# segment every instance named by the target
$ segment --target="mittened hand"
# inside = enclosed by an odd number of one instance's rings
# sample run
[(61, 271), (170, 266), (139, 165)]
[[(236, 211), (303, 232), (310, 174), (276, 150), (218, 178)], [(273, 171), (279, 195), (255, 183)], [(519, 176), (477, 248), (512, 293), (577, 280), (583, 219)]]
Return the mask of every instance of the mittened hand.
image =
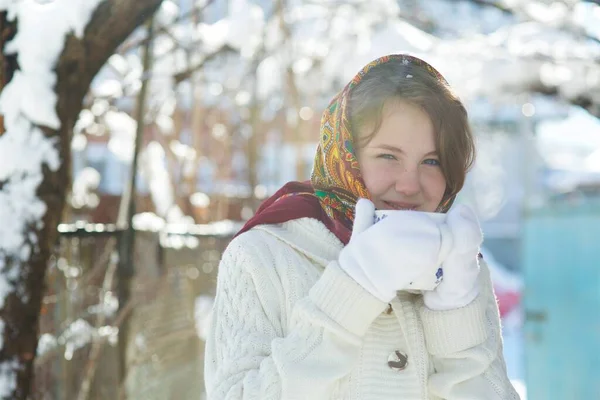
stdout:
[(338, 260), (340, 267), (359, 284), (376, 297), (385, 302), (389, 302), (396, 294), (397, 290), (420, 289), (414, 285), (421, 280), (424, 275), (430, 276), (435, 284), (440, 261), (440, 252), (442, 248), (442, 232), (438, 223), (425, 213), (410, 211), (397, 211), (373, 225), (375, 206), (368, 200), (362, 199), (357, 202), (352, 236), (349, 243), (340, 253)]
[[(375, 206), (369, 199), (359, 198), (355, 207), (355, 217), (350, 241), (348, 245), (352, 248), (356, 247), (357, 237), (374, 224)], [(388, 300), (382, 299), (379, 295), (379, 289), (374, 286), (359, 264), (350, 259), (351, 260), (342, 261), (342, 257), (348, 259), (340, 254), (339, 265), (351, 278), (374, 296), (379, 298), (383, 301), (387, 302)]]
[(369, 200), (364, 198), (360, 198), (357, 202), (355, 209), (355, 216), (352, 233), (351, 240), (353, 239), (368, 228), (374, 224), (375, 207), (373, 203)]
[(425, 305), (432, 310), (446, 310), (458, 308), (465, 306), (475, 299), (479, 293), (478, 277), (479, 273), (478, 254), (483, 238), (477, 216), (472, 209), (464, 205), (457, 205), (448, 212), (445, 224), (453, 239), (451, 249), (442, 264), (444, 275), (443, 280), (435, 290), (423, 293)]
[(450, 254), (454, 253), (463, 254), (470, 253), (478, 253), (481, 245), (483, 241), (483, 237), (478, 219), (474, 211), (468, 206), (460, 204), (451, 209), (447, 214), (446, 223), (453, 235), (453, 247)]

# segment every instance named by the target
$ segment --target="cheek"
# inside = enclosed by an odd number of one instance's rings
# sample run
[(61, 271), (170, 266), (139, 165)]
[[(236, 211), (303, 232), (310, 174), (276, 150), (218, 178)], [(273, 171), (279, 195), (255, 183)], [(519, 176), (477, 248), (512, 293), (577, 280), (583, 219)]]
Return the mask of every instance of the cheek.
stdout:
[(369, 162), (365, 162), (361, 167), (361, 173), (367, 189), (372, 195), (376, 195), (386, 190), (393, 181), (394, 172), (390, 165), (385, 163)]
[(429, 168), (421, 174), (421, 182), (423, 190), (427, 193), (428, 197), (441, 200), (445, 192), (446, 188), (446, 182), (443, 174), (439, 168)]

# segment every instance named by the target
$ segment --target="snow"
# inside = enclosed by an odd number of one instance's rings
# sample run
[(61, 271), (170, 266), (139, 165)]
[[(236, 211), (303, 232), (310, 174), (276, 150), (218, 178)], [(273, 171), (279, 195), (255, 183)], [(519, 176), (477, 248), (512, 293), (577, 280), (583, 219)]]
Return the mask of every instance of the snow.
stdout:
[(165, 152), (161, 144), (155, 141), (151, 141), (141, 154), (141, 169), (144, 176), (149, 183), (150, 193), (156, 208), (157, 214), (162, 217), (166, 217), (169, 211), (174, 205), (174, 190), (172, 185), (170, 173), (167, 169), (167, 162)]
[(195, 301), (194, 310), (195, 324), (198, 337), (203, 340), (206, 341), (209, 331), (212, 312), (214, 300), (213, 296), (202, 295), (196, 298)]
[[(3, 184), (0, 191), (0, 202), (3, 206), (0, 211), (0, 250), (2, 254), (0, 269), (7, 268), (3, 260), (13, 258), (17, 261), (10, 266), (0, 278), (0, 308), (4, 305), (5, 298), (15, 289), (14, 285), (20, 273), (21, 263), (27, 262), (33, 246), (37, 246), (34, 235), (24, 236), (28, 226), (42, 227), (42, 219), (46, 212), (46, 205), (36, 195), (36, 191), (43, 179), (42, 166), (46, 166), (55, 172), (59, 168), (60, 163), (56, 140), (46, 138), (38, 126), (44, 126), (54, 129), (60, 128), (60, 121), (55, 111), (57, 99), (54, 89), (56, 78), (53, 68), (62, 51), (66, 36), (72, 32), (78, 37), (82, 37), (84, 29), (97, 5), (103, 0), (56, 0), (52, 3), (42, 4), (33, 0), (0, 0), (0, 10), (7, 12), (9, 20), (18, 19), (18, 30), (15, 36), (5, 47), (5, 54), (16, 54), (20, 68), (0, 95), (0, 111), (4, 116), (5, 132), (0, 138), (0, 180)], [(14, 369), (19, 367), (17, 361), (0, 364), (0, 397), (9, 397), (16, 386)], [(3, 321), (0, 325), (0, 337), (3, 337), (4, 325)]]
[(169, 144), (170, 149), (177, 158), (181, 161), (190, 161), (196, 159), (196, 150), (192, 147), (182, 143), (177, 140), (171, 140)]
[(227, 40), (228, 44), (235, 48), (240, 49), (242, 57), (251, 58), (259, 46), (262, 40), (262, 33), (264, 25), (264, 14), (262, 9), (258, 6), (246, 0), (231, 0), (229, 6), (230, 15), (229, 16), (230, 25)]
[(574, 7), (572, 18), (572, 21), (579, 26), (587, 33), (591, 36), (600, 39), (600, 5), (589, 2), (578, 2)]
[(88, 307), (87, 311), (91, 314), (102, 314), (107, 317), (111, 317), (115, 315), (118, 310), (119, 303), (115, 293), (111, 291), (106, 291), (103, 296), (103, 300), (98, 304)]
[(109, 98), (118, 98), (123, 96), (123, 88), (122, 83), (115, 79), (108, 79), (103, 81), (99, 84), (93, 88), (93, 94), (98, 97)]
[(167, 223), (165, 219), (151, 212), (136, 214), (133, 219), (133, 224), (136, 230), (143, 231), (158, 232), (162, 232), (169, 235), (178, 236), (192, 235), (199, 236), (207, 235), (220, 236), (232, 236), (243, 227), (243, 223), (238, 221), (224, 220), (202, 225), (194, 224), (193, 221), (185, 221), (178, 223)]
[(107, 64), (117, 73), (122, 76), (124, 76), (128, 73), (129, 67), (127, 60), (120, 54), (114, 54), (108, 58)]
[(569, 10), (566, 4), (555, 2), (547, 4), (537, 1), (531, 1), (524, 4), (523, 8), (527, 14), (535, 20), (542, 23), (555, 26), (559, 25), (567, 19)]
[(556, 121), (550, 120), (541, 122), (537, 129), (537, 145), (539, 151), (543, 156), (549, 168), (577, 172), (593, 172), (600, 173), (600, 169), (597, 163), (598, 152), (600, 151), (600, 121), (585, 111), (573, 107), (566, 118)]
[(74, 128), (74, 133), (81, 133), (91, 126), (95, 121), (95, 115), (89, 110), (85, 109), (80, 112), (77, 122), (76, 121)]
[(600, 121), (583, 110), (573, 107), (566, 117), (556, 120), (549, 120), (541, 122), (537, 127), (536, 146), (543, 159), (547, 172), (545, 176), (545, 183), (552, 191), (562, 193), (571, 191), (582, 185), (600, 185)]
[(121, 160), (128, 163), (132, 161), (133, 157), (136, 131), (137, 127), (137, 122), (127, 114), (124, 112), (110, 110), (104, 116), (104, 121), (110, 133), (110, 139), (108, 145), (109, 150)]
[(210, 52), (218, 50), (221, 47), (226, 43), (227, 36), (229, 28), (229, 24), (227, 20), (222, 19), (217, 22), (213, 24), (199, 24), (197, 28), (197, 33), (198, 37), (202, 40), (203, 45)]
[(80, 133), (74, 133), (73, 136), (71, 143), (71, 150), (74, 152), (83, 152), (85, 149), (87, 145), (87, 137), (84, 135)]
[(82, 319), (78, 319), (70, 324), (58, 339), (58, 343), (65, 346), (64, 356), (66, 360), (71, 360), (75, 351), (90, 343), (94, 335), (95, 330), (88, 322)]
[(133, 225), (136, 230), (150, 231), (155, 232), (161, 231), (165, 226), (165, 220), (154, 213), (148, 212), (136, 214), (133, 217)]
[[(435, 34), (449, 38), (455, 38), (459, 36), (469, 36), (473, 34), (488, 34), (504, 26), (515, 23), (515, 17), (508, 15), (493, 7), (483, 7), (467, 1), (429, 0), (420, 2), (419, 6), (425, 15), (431, 20), (435, 27)], [(450, 14), (453, 18), (447, 18)]]
[[(435, 26), (434, 35), (419, 29), (407, 21), (389, 17), (403, 12), (394, 1), (380, 0), (371, 2), (367, 8), (360, 3), (336, 5), (326, 3), (312, 4), (297, 3), (288, 5), (284, 17), (291, 30), (292, 37), (282, 50), (282, 34), (276, 17), (263, 23), (266, 28), (264, 47), (267, 52), (258, 69), (258, 95), (263, 101), (280, 93), (286, 78), (283, 72), (288, 65), (292, 65), (298, 85), (308, 97), (313, 94), (328, 97), (364, 65), (377, 57), (390, 53), (407, 52), (421, 57), (435, 65), (448, 79), (459, 95), (466, 101), (480, 96), (510, 98), (528, 88), (542, 84), (557, 88), (561, 96), (571, 99), (583, 94), (589, 95), (589, 86), (600, 86), (600, 79), (595, 74), (590, 61), (600, 57), (600, 45), (583, 39), (572, 29), (564, 29), (565, 25), (577, 16), (577, 24), (589, 30), (599, 25), (595, 10), (586, 14), (576, 10), (565, 15), (563, 9), (536, 3), (529, 8), (521, 4), (515, 5), (526, 17), (522, 24), (516, 18), (491, 7), (483, 7), (462, 1), (452, 2), (437, 0), (419, 3), (418, 8)], [(254, 32), (246, 27), (252, 17), (233, 12), (211, 25), (199, 25), (199, 36), (207, 47), (214, 50), (227, 43), (237, 48), (242, 43), (239, 32), (250, 32), (244, 40), (248, 48), (253, 48)], [(210, 84), (231, 82), (227, 87), (246, 90), (240, 83), (238, 74), (244, 71), (224, 70), (217, 76), (208, 76)], [(235, 30), (230, 29), (233, 24), (237, 24)]]
[(179, 208), (172, 208), (165, 219), (151, 212), (136, 214), (133, 218), (133, 225), (136, 230), (141, 231), (157, 232), (160, 233), (160, 245), (165, 248), (178, 249), (184, 248), (193, 249), (198, 247), (203, 236), (232, 236), (241, 229), (243, 223), (226, 220), (202, 225), (194, 224), (193, 218), (183, 214)]
[(160, 131), (164, 135), (170, 135), (174, 134), (175, 128), (174, 121), (172, 117), (176, 107), (177, 103), (174, 95), (169, 96), (167, 95), (159, 109), (154, 122)]
[[(214, 4), (205, 12), (206, 22), (191, 26), (182, 22), (168, 28), (169, 34), (156, 37), (155, 54), (161, 54), (154, 67), (150, 99), (158, 104), (165, 102), (172, 90), (170, 76), (227, 44), (241, 51), (241, 56), (224, 63), (225, 55), (203, 70), (203, 82), (197, 84), (196, 94), (180, 90), (180, 105), (189, 104), (181, 98), (195, 96), (207, 105), (230, 108), (245, 104), (248, 100), (246, 94), (236, 95), (249, 89), (249, 84), (245, 82), (251, 57), (262, 40), (266, 54), (258, 68), (258, 96), (265, 104), (263, 115), (267, 121), (281, 105), (279, 98), (286, 83), (285, 69), (291, 65), (304, 98), (327, 97), (366, 63), (379, 56), (393, 52), (408, 52), (424, 58), (432, 63), (446, 76), (463, 100), (471, 100), (480, 96), (511, 99), (525, 88), (542, 85), (557, 88), (561, 96), (571, 100), (582, 94), (597, 96), (587, 88), (598, 86), (600, 81), (588, 60), (600, 55), (600, 46), (577, 36), (577, 29), (589, 31), (598, 30), (600, 18), (597, 6), (578, 3), (567, 11), (560, 5), (516, 1), (508, 5), (516, 11), (514, 15), (466, 1), (433, 0), (408, 6), (403, 2), (384, 0), (353, 4), (290, 2), (284, 11), (284, 21), (291, 29), (291, 37), (282, 49), (283, 36), (278, 13), (265, 22), (265, 14), (273, 11), (262, 1), (263, 8), (247, 0), (234, 0), (227, 6)], [(111, 62), (124, 78), (125, 94), (132, 94), (140, 86), (141, 64), (137, 55), (130, 54), (125, 57), (117, 56)], [(164, 3), (159, 13), (159, 23), (172, 22), (177, 14), (177, 5), (170, 1)], [(163, 133), (171, 133), (173, 129), (171, 114), (162, 112), (155, 121)], [(432, 30), (428, 33), (401, 18), (412, 15), (413, 8)], [(108, 93), (119, 93), (115, 82), (101, 89)], [(186, 55), (177, 46), (188, 48), (195, 46), (198, 50)], [(179, 5), (181, 15), (191, 5)]]
[(176, 18), (178, 17), (180, 12), (179, 7), (173, 0), (166, 0), (161, 3), (159, 10), (155, 13), (155, 21), (160, 25), (169, 25), (175, 22)]
[(205, 208), (209, 206), (210, 204), (210, 198), (207, 194), (200, 192), (196, 192), (190, 196), (190, 202), (194, 207), (201, 208)]
[[(32, 123), (58, 129), (60, 122), (55, 112), (56, 96), (53, 89), (56, 80), (53, 67), (63, 48), (65, 36), (72, 32), (78, 37), (82, 37), (84, 29), (91, 15), (101, 0), (78, 1), (74, 7), (72, 1), (58, 0), (46, 5), (41, 5), (31, 0), (2, 0), (0, 4), (0, 10), (7, 10), (9, 20), (17, 18), (19, 22), (19, 27), (14, 39), (7, 44), (5, 50), (7, 54), (18, 53), (18, 60), (21, 70), (3, 92), (1, 97), (3, 114), (15, 118), (22, 113)], [(43, 46), (38, 45), (40, 36), (44, 38)], [(10, 97), (6, 92), (9, 87), (13, 89)], [(11, 99), (9, 107), (7, 98)]]
[(12, 394), (16, 388), (17, 380), (16, 372), (20, 367), (19, 362), (15, 359), (0, 364), (0, 396), (6, 397)]
[(119, 328), (115, 326), (106, 325), (101, 327), (97, 329), (97, 335), (100, 337), (107, 337), (108, 343), (113, 346), (115, 346), (118, 342), (118, 338)]
[[(330, 10), (315, 5), (298, 7), (288, 12), (294, 33), (293, 44), (295, 59), (316, 58), (322, 60), (322, 70), (314, 83), (302, 82), (300, 86), (308, 88), (321, 84), (323, 92), (330, 94), (333, 89), (323, 82), (338, 84), (348, 80), (366, 63), (380, 56), (391, 53), (406, 52), (419, 56), (430, 62), (440, 70), (463, 99), (471, 99), (478, 96), (507, 97), (542, 83), (550, 87), (557, 87), (561, 95), (570, 99), (589, 92), (589, 86), (598, 87), (600, 80), (594, 72), (592, 61), (600, 56), (600, 45), (581, 38), (574, 30), (563, 28), (573, 13), (566, 14), (561, 7), (529, 3), (526, 22), (518, 23), (514, 16), (508, 16), (491, 7), (482, 7), (466, 2), (433, 0), (419, 3), (419, 8), (435, 25), (434, 36), (400, 19), (389, 18), (395, 11), (378, 14), (380, 9), (385, 10), (385, 2), (372, 2), (368, 10), (346, 4)], [(590, 15), (600, 15), (594, 8), (594, 12), (575, 14), (588, 31), (600, 25), (600, 17)], [(279, 78), (265, 82), (264, 92), (277, 91)], [(330, 20), (329, 26), (321, 23), (326, 17)]]
[[(175, 202), (175, 194), (170, 172), (168, 168), (168, 161), (162, 144), (157, 141), (151, 141), (140, 154), (140, 167), (141, 177), (148, 181), (150, 195), (154, 203), (157, 215), (169, 223), (190, 223), (193, 218), (185, 215), (178, 205)], [(195, 157), (195, 151), (190, 147), (177, 142), (173, 146), (178, 155), (183, 156), (186, 162)]]
[(77, 175), (74, 180), (72, 187), (72, 195), (71, 204), (76, 208), (88, 207), (93, 208), (97, 206), (99, 202), (98, 196), (93, 192), (97, 190), (101, 180), (101, 176), (98, 171), (91, 167), (84, 167)]
[(48, 333), (44, 333), (39, 337), (37, 351), (37, 356), (40, 356), (55, 348), (57, 345), (57, 339), (53, 335)]
[(229, 6), (229, 14), (225, 17), (211, 24), (203, 23), (199, 24), (196, 30), (196, 35), (201, 41), (203, 48), (207, 53), (211, 53), (226, 45), (239, 50), (243, 58), (250, 59), (260, 46), (263, 38), (262, 34), (265, 23), (263, 10), (258, 6), (246, 0), (231, 0)]
[[(80, 318), (71, 323), (60, 336), (56, 341), (51, 335), (43, 335), (40, 342), (43, 338), (46, 346), (46, 351), (52, 349), (56, 344), (64, 346), (64, 356), (66, 360), (71, 360), (75, 352), (89, 344), (96, 338), (107, 337), (110, 344), (115, 345), (118, 335), (118, 327), (108, 325), (95, 328), (87, 321)], [(112, 315), (118, 306), (111, 304), (102, 312)], [(109, 302), (113, 303), (117, 299), (113, 299)]]

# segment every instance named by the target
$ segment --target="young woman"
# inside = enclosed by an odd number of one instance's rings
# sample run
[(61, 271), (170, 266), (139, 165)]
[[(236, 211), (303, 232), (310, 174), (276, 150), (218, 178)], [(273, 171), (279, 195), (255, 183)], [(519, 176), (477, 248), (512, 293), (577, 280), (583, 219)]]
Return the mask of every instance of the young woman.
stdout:
[[(487, 267), (478, 254), (482, 236), (477, 219), (467, 206), (451, 207), (474, 157), (474, 145), (465, 109), (441, 75), (424, 61), (408, 55), (390, 55), (369, 63), (332, 101), (323, 114), (320, 139), (310, 183), (290, 182), (264, 203), (224, 252), (220, 267), (212, 322), (206, 347), (205, 382), (209, 399), (519, 399), (508, 379), (503, 358), (498, 311)], [(434, 290), (416, 291), (413, 285), (426, 271), (443, 271), (443, 279)], [(373, 225), (373, 210), (409, 210), (394, 213)], [(442, 223), (425, 212), (447, 213)]]

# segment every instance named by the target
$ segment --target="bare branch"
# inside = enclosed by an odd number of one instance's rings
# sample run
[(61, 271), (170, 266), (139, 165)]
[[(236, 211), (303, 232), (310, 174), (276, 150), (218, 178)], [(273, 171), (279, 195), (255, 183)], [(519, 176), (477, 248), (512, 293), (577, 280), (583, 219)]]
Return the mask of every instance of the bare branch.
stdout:
[(492, 1), (484, 0), (466, 0), (466, 1), (483, 6), (492, 7), (503, 12), (504, 13), (510, 15), (514, 15), (514, 10), (506, 6)]
[[(206, 8), (212, 4), (216, 0), (208, 0), (203, 6), (199, 7), (195, 7), (191, 9), (191, 10), (175, 19), (170, 25), (163, 26), (159, 28), (155, 29), (154, 37), (164, 33), (168, 33), (171, 28), (179, 23), (189, 19), (198, 19), (202, 14)], [(118, 51), (124, 53), (130, 50), (139, 46), (145, 45), (149, 40), (148, 36), (124, 44)]]
[[(87, 400), (90, 392), (91, 386), (95, 373), (98, 359), (101, 353), (102, 346), (99, 340), (93, 340), (92, 345), (84, 371), (82, 381), (79, 392), (77, 396), (77, 400)], [(99, 304), (104, 303), (106, 294), (111, 291), (114, 285), (114, 279), (118, 264), (116, 261), (111, 261), (104, 278), (102, 289), (99, 294)], [(106, 313), (100, 312), (97, 316), (94, 329), (97, 330), (106, 324)]]
[[(128, 302), (121, 308), (110, 326), (117, 328), (120, 328), (124, 322), (129, 317), (135, 306), (144, 303), (150, 295), (154, 298), (161, 296), (166, 288), (168, 288), (168, 279), (163, 277), (155, 281), (150, 284), (145, 288), (144, 292), (130, 298)], [(60, 352), (64, 349), (64, 345), (54, 347), (35, 359), (35, 364), (38, 366), (50, 361)], [(97, 336), (92, 340), (100, 346), (99, 350), (101, 350), (103, 345), (108, 341), (108, 337), (104, 336)]]
[(173, 77), (175, 83), (177, 84), (181, 82), (190, 78), (193, 74), (195, 72), (203, 68), (207, 62), (211, 61), (218, 56), (224, 54), (228, 52), (236, 52), (237, 50), (228, 45), (225, 45), (220, 48), (214, 52), (205, 56), (201, 61), (183, 71), (176, 73)]
[[(100, 256), (95, 260), (92, 268), (84, 274), (78, 284), (78, 288), (76, 290), (82, 291), (90, 285), (91, 281), (100, 275), (105, 269), (105, 264), (109, 261), (109, 257), (114, 249), (115, 239), (111, 237), (107, 242), (104, 247)], [(72, 295), (66, 288), (60, 292), (45, 296), (43, 299), (44, 304), (55, 303), (59, 301), (62, 297)]]

